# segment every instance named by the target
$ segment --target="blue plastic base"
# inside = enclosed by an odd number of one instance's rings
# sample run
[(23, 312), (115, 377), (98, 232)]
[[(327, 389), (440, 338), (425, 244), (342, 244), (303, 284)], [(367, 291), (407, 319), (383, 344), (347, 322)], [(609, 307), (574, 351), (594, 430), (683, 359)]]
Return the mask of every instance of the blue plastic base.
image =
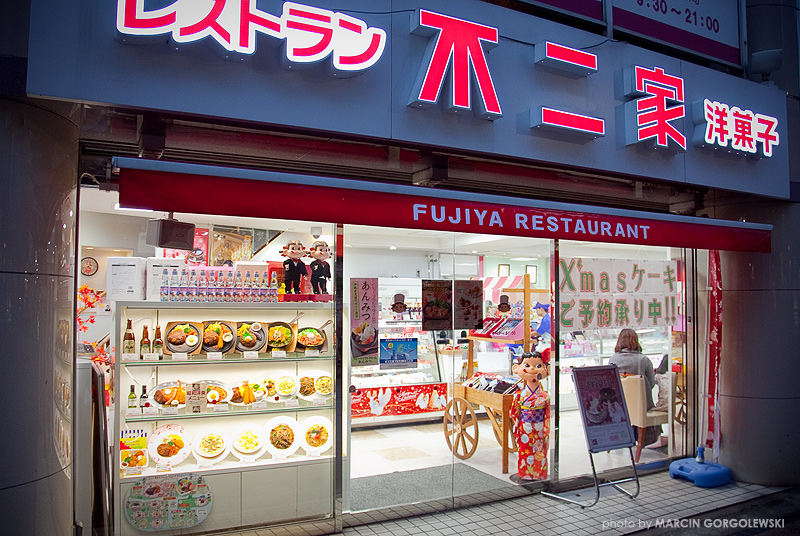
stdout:
[(669, 471), (670, 478), (682, 478), (693, 482), (697, 487), (718, 487), (729, 483), (731, 479), (731, 475), (730, 471), (727, 467), (717, 464), (708, 462), (698, 463), (694, 458), (689, 458), (674, 461), (670, 464)]

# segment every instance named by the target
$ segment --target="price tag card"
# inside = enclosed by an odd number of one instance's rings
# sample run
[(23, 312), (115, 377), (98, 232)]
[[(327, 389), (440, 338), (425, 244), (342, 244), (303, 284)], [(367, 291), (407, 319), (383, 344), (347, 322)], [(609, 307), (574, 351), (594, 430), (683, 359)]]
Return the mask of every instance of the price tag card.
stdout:
[(142, 356), (143, 361), (159, 361), (160, 357), (161, 356), (157, 353), (143, 353)]
[(147, 406), (142, 408), (141, 407), (142, 413), (142, 415), (157, 416), (159, 413), (159, 408), (158, 408), (154, 406)]
[(171, 468), (170, 464), (166, 463), (159, 463), (157, 464), (156, 465), (156, 472), (170, 472)]
[(285, 401), (285, 407), (288, 408), (292, 407), (293, 408), (299, 407), (299, 400), (295, 398), (293, 399), (289, 399)]
[(257, 401), (252, 404), (252, 409), (255, 410), (266, 410), (267, 408), (267, 404), (266, 400), (261, 400)]
[(306, 349), (305, 352), (305, 356), (308, 357), (319, 357), (320, 355), (319, 349)]
[(285, 452), (276, 452), (272, 454), (272, 459), (277, 460), (283, 460), (287, 459)]
[(125, 470), (125, 476), (141, 475), (143, 472), (143, 467), (142, 467), (136, 466), (138, 467), (126, 467)]
[(286, 351), (284, 350), (272, 350), (271, 355), (274, 358), (285, 358), (286, 356)]
[(161, 408), (161, 414), (164, 415), (178, 415), (178, 408), (174, 406), (165, 406)]
[(240, 461), (243, 463), (255, 463), (257, 459), (255, 455), (244, 455), (240, 457)]
[(228, 407), (228, 403), (226, 402), (220, 402), (222, 403), (218, 403), (213, 406), (215, 414), (216, 413), (227, 412), (229, 408)]
[(124, 353), (120, 355), (123, 362), (134, 361), (139, 361), (139, 354)]
[(326, 406), (327, 404), (327, 400), (323, 399), (322, 399), (317, 398), (313, 399), (313, 405), (316, 406)]
[(208, 352), (207, 355), (207, 359), (210, 360), (222, 360), (223, 356), (222, 352)]
[(132, 417), (141, 416), (142, 412), (141, 408), (137, 407), (133, 408), (126, 408), (126, 413), (125, 413), (127, 417)]
[(256, 351), (244, 351), (242, 355), (244, 359), (258, 359), (258, 352)]
[(188, 354), (184, 352), (182, 353), (173, 353), (172, 356), (172, 360), (175, 361), (187, 361), (188, 359)]
[(213, 467), (214, 464), (210, 461), (204, 458), (200, 458), (197, 462), (197, 463), (198, 468), (209, 468)]

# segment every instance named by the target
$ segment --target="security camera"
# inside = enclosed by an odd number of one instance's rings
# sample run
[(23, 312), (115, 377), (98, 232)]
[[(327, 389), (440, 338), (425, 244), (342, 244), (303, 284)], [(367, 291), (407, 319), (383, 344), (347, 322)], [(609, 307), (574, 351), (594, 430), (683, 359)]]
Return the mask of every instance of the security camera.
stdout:
[(311, 234), (313, 238), (318, 239), (322, 235), (322, 231), (321, 227), (312, 227), (311, 230)]

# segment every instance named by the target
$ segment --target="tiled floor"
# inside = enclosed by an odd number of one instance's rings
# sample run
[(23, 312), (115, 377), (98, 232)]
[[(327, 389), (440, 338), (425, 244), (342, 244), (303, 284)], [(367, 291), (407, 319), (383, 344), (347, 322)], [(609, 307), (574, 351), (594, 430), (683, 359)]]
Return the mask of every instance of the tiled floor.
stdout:
[[(356, 478), (449, 464), (453, 463), (453, 456), (444, 439), (443, 425), (439, 422), (435, 424), (422, 424), (376, 429), (354, 430), (351, 434), (351, 457), (350, 478)], [(563, 411), (560, 422), (561, 440), (559, 444), (560, 478), (591, 474), (591, 466), (579, 413), (575, 411)], [(478, 446), (473, 456), (461, 462), (502, 480), (508, 480), (508, 475), (501, 472), (501, 450), (488, 420), (482, 418), (479, 422)], [(598, 471), (630, 465), (630, 456), (626, 450), (596, 454), (594, 460)], [(642, 454), (641, 464), (666, 459), (664, 454), (655, 450), (645, 449)], [(515, 461), (512, 455), (510, 465), (513, 469)]]
[[(342, 534), (346, 536), (406, 536), (421, 535), (430, 536), (469, 535), (480, 536), (499, 535), (512, 536), (535, 535), (547, 536), (566, 535), (580, 536), (589, 535), (614, 536), (636, 532), (707, 512), (777, 492), (784, 489), (747, 484), (734, 483), (718, 488), (699, 488), (689, 482), (671, 479), (666, 472), (641, 477), (641, 493), (634, 500), (611, 488), (603, 488), (601, 499), (595, 507), (585, 509), (538, 494), (445, 512), (359, 526), (345, 529)], [(579, 491), (581, 500), (594, 499), (594, 488)], [(272, 531), (258, 531), (256, 536), (270, 536)]]

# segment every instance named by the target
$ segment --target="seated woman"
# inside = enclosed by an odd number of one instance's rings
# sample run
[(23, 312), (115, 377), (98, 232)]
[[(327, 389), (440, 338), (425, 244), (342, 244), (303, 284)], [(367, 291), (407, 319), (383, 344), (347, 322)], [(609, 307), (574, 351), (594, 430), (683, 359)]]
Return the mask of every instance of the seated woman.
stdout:
[[(620, 373), (643, 376), (645, 382), (647, 397), (646, 402), (648, 411), (655, 407), (652, 391), (656, 383), (655, 371), (651, 362), (642, 352), (637, 333), (632, 329), (626, 328), (621, 331), (615, 347), (615, 353), (609, 360), (609, 364), (617, 365)], [(643, 445), (649, 445), (657, 441), (662, 432), (661, 425), (645, 428)], [(642, 440), (638, 437), (637, 442)]]

